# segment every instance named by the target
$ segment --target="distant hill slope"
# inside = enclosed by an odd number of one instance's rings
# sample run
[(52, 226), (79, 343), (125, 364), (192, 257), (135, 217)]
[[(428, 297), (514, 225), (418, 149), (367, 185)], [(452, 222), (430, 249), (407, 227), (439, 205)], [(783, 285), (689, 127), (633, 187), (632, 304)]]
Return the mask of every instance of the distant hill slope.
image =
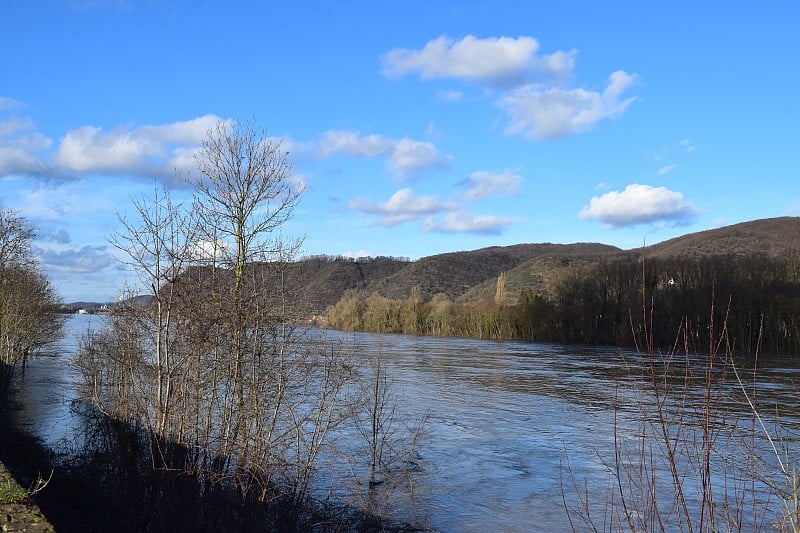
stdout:
[(376, 283), (409, 266), (410, 261), (393, 258), (371, 258), (357, 261), (347, 258), (331, 258), (313, 257), (293, 263), (286, 273), (285, 281), (290, 293), (292, 310), (304, 316), (320, 315), (330, 306), (335, 304), (348, 290), (372, 290)]
[(555, 255), (569, 256), (586, 254), (593, 255), (621, 251), (615, 247), (594, 243), (560, 244), (544, 243), (540, 244), (523, 244), (501, 247), (491, 247), (472, 251), (448, 253), (422, 258), (377, 283), (374, 287), (381, 295), (392, 298), (403, 298), (408, 296), (414, 286), (419, 286), (424, 297), (428, 298), (441, 293), (455, 300), (485, 282), (491, 282), (502, 272), (506, 272), (536, 258)]
[(406, 298), (417, 285), (426, 299), (442, 292), (455, 302), (494, 301), (499, 273), (505, 273), (505, 303), (514, 303), (521, 292), (529, 290), (537, 294), (552, 296), (554, 287), (562, 277), (577, 269), (589, 268), (601, 261), (628, 254), (665, 259), (672, 257), (697, 257), (731, 254), (740, 255), (758, 253), (776, 257), (800, 257), (800, 217), (781, 217), (752, 221), (686, 235), (645, 247), (625, 251), (612, 246), (594, 243), (554, 244), (548, 243), (515, 245), (433, 255), (414, 261), (388, 257), (357, 259), (312, 256), (292, 264), (284, 278), (290, 292), (291, 310), (302, 316), (320, 315), (350, 290), (361, 290), (392, 298)]
[[(529, 260), (506, 272), (504, 304), (516, 303), (520, 294), (525, 291), (531, 291), (536, 294), (552, 297), (557, 283), (565, 276), (574, 271), (592, 267), (602, 260), (606, 260), (627, 253), (617, 248), (600, 245), (591, 245), (584, 247), (580, 245), (563, 245), (566, 247), (559, 253), (550, 253)], [(491, 301), (495, 299), (497, 284), (497, 275), (470, 289), (457, 299), (462, 303), (472, 303), (480, 301)]]
[(489, 247), (476, 250), (438, 254), (412, 261), (389, 257), (354, 259), (339, 257), (311, 257), (292, 264), (284, 279), (292, 291), (289, 303), (293, 311), (301, 316), (320, 315), (341, 299), (347, 291), (358, 290), (396, 299), (407, 298), (414, 287), (419, 287), (424, 298), (430, 298), (437, 294), (446, 294), (451, 300), (463, 303), (495, 300), (498, 275), (506, 273), (504, 303), (515, 304), (521, 292), (528, 291), (551, 297), (559, 280), (578, 269), (590, 268), (600, 262), (631, 254), (637, 256), (665, 258), (680, 256), (699, 257), (708, 255), (762, 253), (773, 256), (800, 255), (800, 217), (782, 217), (754, 221), (690, 234), (646, 247), (625, 250), (604, 244), (592, 243), (557, 244), (547, 243)]
[[(521, 291), (528, 290), (551, 297), (554, 287), (561, 277), (576, 269), (592, 267), (599, 261), (630, 254), (663, 259), (674, 257), (699, 257), (731, 254), (736, 255), (763, 254), (773, 257), (800, 257), (800, 217), (778, 217), (780, 218), (761, 219), (689, 234), (645, 247), (624, 251), (612, 247), (608, 250), (589, 248), (582, 253), (574, 251), (541, 256), (524, 263), (506, 273), (506, 294), (505, 303), (515, 303)], [(465, 292), (459, 301), (468, 302), (494, 300), (497, 280), (495, 276)]]
[(761, 253), (774, 257), (782, 257), (800, 253), (800, 217), (779, 217), (777, 218), (761, 219), (694, 233), (672, 239), (636, 250), (647, 256), (665, 258), (678, 256), (693, 257), (730, 254), (741, 255), (756, 253)]

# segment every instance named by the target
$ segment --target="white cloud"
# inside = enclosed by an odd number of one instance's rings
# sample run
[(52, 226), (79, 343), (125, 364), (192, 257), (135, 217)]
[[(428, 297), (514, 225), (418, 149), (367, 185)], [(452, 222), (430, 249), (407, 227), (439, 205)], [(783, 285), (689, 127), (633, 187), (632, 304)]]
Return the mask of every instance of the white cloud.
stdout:
[(416, 141), (404, 138), (395, 143), (388, 159), (389, 166), (399, 174), (403, 176), (422, 170), (429, 168), (444, 168), (445, 162), (434, 145), (429, 142)]
[(407, 176), (429, 168), (441, 168), (445, 166), (445, 161), (433, 143), (404, 138), (400, 139), (393, 139), (378, 135), (361, 136), (358, 132), (329, 130), (322, 134), (319, 144), (320, 153), (326, 157), (338, 152), (343, 152), (356, 157), (383, 157), (391, 170), (401, 176)]
[(320, 140), (319, 145), (321, 153), (326, 157), (338, 152), (344, 152), (357, 157), (375, 157), (385, 155), (391, 151), (393, 141), (380, 135), (374, 135), (362, 136), (358, 132), (337, 130), (330, 130), (323, 133)]
[(353, 210), (360, 211), (368, 214), (379, 215), (381, 219), (381, 225), (389, 227), (421, 218), (421, 217), (455, 209), (452, 204), (442, 203), (434, 196), (415, 196), (411, 188), (404, 188), (397, 191), (385, 202), (373, 202), (364, 197), (359, 197), (351, 201), (348, 207)]
[(698, 211), (696, 207), (684, 199), (681, 193), (668, 190), (664, 187), (655, 187), (639, 184), (631, 184), (626, 187), (624, 191), (613, 191), (592, 198), (589, 204), (580, 211), (579, 215), (580, 219), (596, 219), (611, 227), (615, 228), (632, 225), (656, 222), (660, 221), (680, 225), (691, 223), (697, 215)]
[[(602, 120), (622, 115), (635, 99), (622, 97), (637, 78), (621, 70), (611, 73), (604, 91), (564, 87), (574, 70), (576, 50), (560, 51), (544, 55), (539, 54), (539, 42), (531, 37), (495, 37), (480, 39), (469, 34), (458, 42), (444, 36), (429, 42), (420, 50), (398, 48), (382, 55), (382, 72), (387, 78), (417, 73), (422, 80), (437, 79), (457, 79), (478, 82), (500, 91), (495, 104), (509, 115), (510, 120), (506, 130), (508, 134), (520, 134), (530, 139), (549, 140), (585, 132)], [(448, 101), (457, 101), (463, 96), (458, 90), (443, 90), (438, 93), (439, 98)]]
[(517, 38), (493, 37), (481, 39), (470, 34), (456, 42), (444, 35), (429, 42), (420, 50), (398, 48), (390, 51), (381, 58), (383, 76), (394, 78), (417, 72), (421, 79), (464, 79), (482, 82), (497, 86), (511, 86), (526, 82), (537, 74), (560, 77), (570, 72), (574, 65), (575, 51), (560, 51), (550, 55), (536, 56), (540, 46), (536, 39), (524, 35)]
[(85, 126), (69, 131), (62, 139), (56, 155), (58, 165), (67, 170), (78, 173), (124, 174), (137, 176), (169, 178), (174, 176), (175, 167), (182, 171), (191, 166), (189, 160), (210, 129), (222, 119), (212, 115), (206, 115), (191, 120), (162, 125), (149, 125), (132, 128), (119, 128), (106, 132), (97, 127)]
[(356, 259), (364, 257), (373, 257), (373, 253), (363, 249), (358, 251), (348, 251), (338, 254), (342, 257)]
[(498, 106), (509, 114), (511, 121), (507, 128), (509, 134), (521, 134), (530, 139), (551, 140), (587, 131), (601, 120), (618, 116), (623, 114), (634, 98), (621, 99), (622, 93), (635, 82), (636, 77), (621, 71), (616, 71), (609, 77), (608, 84), (603, 92), (590, 91), (585, 89), (564, 89), (559, 87), (543, 88), (538, 85), (530, 84), (507, 93), (498, 102)]
[(657, 174), (657, 175), (662, 176), (667, 174), (675, 169), (678, 165), (674, 163), (662, 167), (658, 169)]
[(424, 226), (424, 230), (430, 232), (455, 233), (468, 233), (489, 234), (494, 235), (499, 234), (512, 222), (508, 218), (489, 215), (470, 216), (459, 212), (448, 213), (443, 221), (436, 221), (431, 217), (427, 218)]
[[(10, 117), (0, 121), (0, 177), (18, 174), (24, 174), (41, 175), (46, 173), (48, 169), (47, 165), (43, 162), (38, 154), (48, 148), (52, 144), (51, 140), (35, 131), (35, 125), (31, 119), (26, 117)], [(2, 109), (3, 102), (0, 100), (0, 109)]]
[(470, 200), (475, 200), (483, 198), (493, 194), (503, 194), (509, 196), (516, 196), (520, 194), (521, 185), (523, 178), (507, 169), (500, 173), (493, 173), (485, 171), (479, 171), (475, 172), (468, 178), (462, 182), (468, 187), (465, 197)]
[[(194, 167), (194, 155), (209, 131), (220, 119), (213, 115), (206, 115), (194, 119), (161, 125), (148, 125), (137, 127), (119, 127), (109, 131), (93, 126), (82, 126), (68, 131), (60, 141), (54, 154), (50, 149), (53, 144), (52, 140), (38, 133), (32, 120), (27, 117), (11, 117), (0, 120), (0, 178), (15, 175), (29, 175), (49, 178), (91, 174), (122, 175), (151, 178), (163, 178), (169, 181), (176, 180), (175, 171), (185, 172)], [(0, 99), (0, 109), (14, 107), (10, 98)]]
[(190, 246), (189, 255), (192, 260), (199, 262), (204, 262), (219, 261), (223, 259), (229, 251), (229, 247), (223, 240), (215, 240), (199, 239)]

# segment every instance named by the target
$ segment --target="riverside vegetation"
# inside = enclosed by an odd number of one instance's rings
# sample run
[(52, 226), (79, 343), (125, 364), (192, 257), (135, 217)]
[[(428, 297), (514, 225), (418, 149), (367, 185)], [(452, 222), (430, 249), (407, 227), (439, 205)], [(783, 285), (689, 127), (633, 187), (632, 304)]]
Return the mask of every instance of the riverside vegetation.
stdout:
[[(633, 255), (607, 258), (564, 274), (551, 288), (551, 295), (523, 289), (514, 304), (506, 303), (506, 274), (497, 275), (494, 301), (457, 303), (442, 293), (426, 299), (417, 285), (407, 297), (395, 299), (364, 291), (350, 291), (325, 314), (326, 324), (335, 329), (550, 342), (604, 344), (634, 346), (644, 324), (649, 324), (649, 332), (655, 347), (672, 347), (677, 332), (690, 320), (689, 339), (697, 350), (704, 345), (703, 335), (714, 321), (721, 323), (724, 315), (728, 335), (739, 351), (790, 354), (800, 354), (800, 256), (774, 257), (763, 254), (727, 255), (646, 259)], [(652, 298), (652, 314), (646, 314), (641, 304), (642, 289)], [(729, 308), (721, 309), (711, 306), (712, 296), (732, 300)]]
[(31, 250), (31, 244), (36, 235), (34, 229), (23, 217), (11, 210), (0, 208), (0, 407), (6, 406), (9, 396), (9, 389), (16, 374), (25, 367), (28, 357), (37, 350), (51, 343), (59, 337), (64, 318), (57, 311), (58, 300), (50, 281), (40, 272), (34, 255)]

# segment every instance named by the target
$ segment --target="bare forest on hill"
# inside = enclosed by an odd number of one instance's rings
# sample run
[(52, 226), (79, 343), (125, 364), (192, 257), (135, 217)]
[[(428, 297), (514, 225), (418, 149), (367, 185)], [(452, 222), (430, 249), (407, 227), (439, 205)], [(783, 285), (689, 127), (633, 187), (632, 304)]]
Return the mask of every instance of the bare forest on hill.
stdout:
[(643, 309), (653, 309), (655, 343), (666, 348), (674, 344), (678, 335), (699, 339), (712, 321), (725, 319), (736, 349), (746, 352), (800, 353), (800, 218), (785, 217), (750, 222), (680, 237), (653, 246), (627, 251), (601, 245), (522, 245), (448, 254), (421, 259), (395, 274), (364, 287), (349, 287), (338, 302), (325, 312), (326, 325), (338, 329), (536, 341), (636, 345), (639, 341), (636, 324), (643, 324)]

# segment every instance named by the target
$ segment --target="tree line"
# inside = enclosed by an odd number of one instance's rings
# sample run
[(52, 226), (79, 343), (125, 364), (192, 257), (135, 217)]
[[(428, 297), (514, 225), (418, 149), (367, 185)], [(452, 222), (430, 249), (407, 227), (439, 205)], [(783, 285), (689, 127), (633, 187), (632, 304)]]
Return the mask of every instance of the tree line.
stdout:
[(25, 367), (27, 360), (31, 354), (57, 340), (60, 336), (64, 318), (58, 312), (58, 298), (48, 278), (40, 270), (32, 248), (32, 243), (36, 236), (36, 231), (29, 221), (11, 209), (0, 209), (0, 408), (7, 404), (14, 379)]
[(648, 333), (657, 346), (668, 348), (679, 342), (691, 343), (696, 350), (708, 349), (701, 342), (711, 324), (726, 324), (727, 336), (738, 351), (789, 354), (800, 354), (800, 260), (754, 255), (721, 255), (701, 257), (644, 258), (631, 255), (605, 260), (592, 267), (572, 272), (559, 281), (550, 297), (527, 290), (520, 293), (515, 304), (505, 305), (505, 273), (498, 276), (495, 301), (472, 303), (456, 303), (441, 293), (425, 301), (417, 287), (404, 299), (390, 299), (374, 293), (350, 291), (325, 314), (326, 324), (335, 329), (550, 342), (605, 344), (628, 346), (644, 345), (643, 332), (646, 319)]

